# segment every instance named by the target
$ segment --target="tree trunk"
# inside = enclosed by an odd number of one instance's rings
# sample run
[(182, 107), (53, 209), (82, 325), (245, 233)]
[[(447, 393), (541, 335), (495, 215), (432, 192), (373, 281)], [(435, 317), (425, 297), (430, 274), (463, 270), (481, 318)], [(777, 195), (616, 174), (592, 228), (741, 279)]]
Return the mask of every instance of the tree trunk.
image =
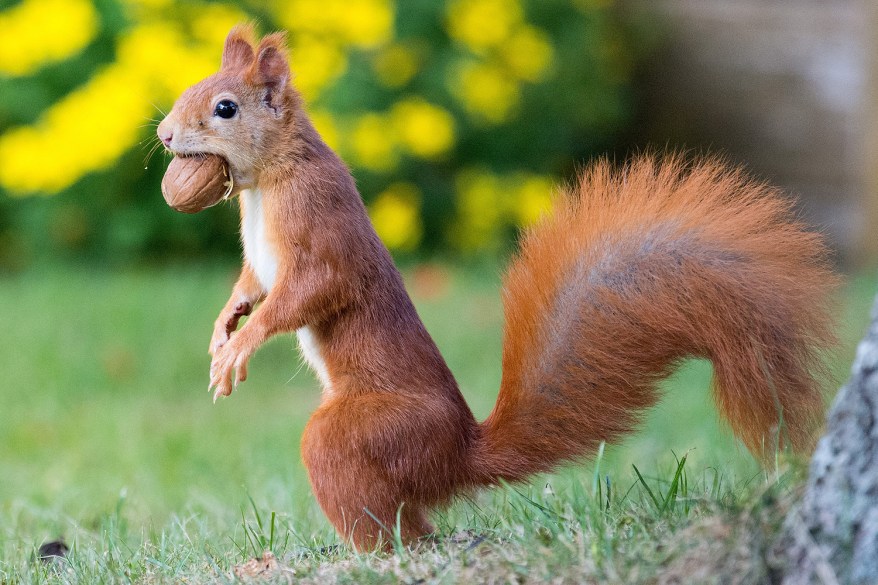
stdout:
[(878, 298), (876, 298), (869, 330), (859, 345), (850, 380), (840, 391), (830, 411), (826, 433), (820, 440), (811, 462), (807, 487), (802, 503), (792, 510), (785, 523), (784, 534), (776, 550), (786, 562), (786, 569), (782, 578), (783, 585), (826, 584), (878, 584)]

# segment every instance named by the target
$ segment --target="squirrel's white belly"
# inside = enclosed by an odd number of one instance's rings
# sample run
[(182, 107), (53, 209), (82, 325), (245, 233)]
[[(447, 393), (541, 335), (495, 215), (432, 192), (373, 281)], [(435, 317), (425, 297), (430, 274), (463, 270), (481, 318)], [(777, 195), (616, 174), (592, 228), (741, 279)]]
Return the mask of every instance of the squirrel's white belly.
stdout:
[[(245, 211), (242, 226), (242, 235), (245, 258), (265, 291), (270, 291), (276, 280), (278, 265), (277, 254), (267, 236), (261, 191), (257, 189), (249, 189), (241, 192)], [(310, 328), (306, 326), (296, 331), (302, 356), (321, 381), (325, 392), (331, 392), (331, 383), (327, 367), (322, 357), (319, 344)]]
[(273, 247), (267, 236), (261, 190), (256, 189), (248, 189), (242, 191), (240, 195), (244, 205), (244, 215), (242, 225), (242, 235), (245, 258), (265, 291), (270, 291), (276, 279), (278, 264), (277, 256)]
[(331, 391), (331, 382), (326, 364), (322, 357), (319, 344), (311, 329), (306, 326), (296, 330), (301, 354), (305, 360), (321, 381), (324, 392), (328, 395)]

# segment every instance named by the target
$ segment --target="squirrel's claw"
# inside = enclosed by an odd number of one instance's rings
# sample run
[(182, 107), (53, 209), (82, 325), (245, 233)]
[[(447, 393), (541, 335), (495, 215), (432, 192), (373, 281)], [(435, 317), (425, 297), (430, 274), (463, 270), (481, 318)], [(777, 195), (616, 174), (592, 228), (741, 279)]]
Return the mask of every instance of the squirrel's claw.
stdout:
[(220, 396), (226, 396), (230, 395), (230, 391), (228, 392), (225, 391), (220, 388), (218, 388), (214, 393), (213, 399), (213, 403), (217, 403), (216, 402)]
[(214, 403), (221, 395), (226, 396), (230, 395), (232, 391), (231, 373), (230, 371), (224, 374), (214, 373), (212, 374), (209, 386), (209, 391), (214, 388), (216, 388), (213, 399)]
[(239, 360), (236, 361), (236, 374), (235, 378), (234, 387), (237, 387), (238, 384), (246, 380), (247, 376), (247, 360), (239, 357)]
[(238, 348), (238, 343), (231, 341), (218, 348), (211, 365), (209, 390), (216, 388), (214, 396), (214, 402), (221, 396), (229, 396), (237, 385), (247, 379), (247, 365), (250, 353)]

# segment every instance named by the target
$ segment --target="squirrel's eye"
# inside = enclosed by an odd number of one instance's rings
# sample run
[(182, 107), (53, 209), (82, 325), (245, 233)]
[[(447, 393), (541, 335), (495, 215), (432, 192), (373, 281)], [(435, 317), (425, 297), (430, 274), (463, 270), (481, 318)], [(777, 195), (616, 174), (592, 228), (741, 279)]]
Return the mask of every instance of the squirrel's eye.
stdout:
[(238, 110), (238, 106), (235, 102), (225, 99), (227, 100), (222, 100), (216, 104), (214, 114), (215, 115), (225, 119), (229, 119), (235, 116)]

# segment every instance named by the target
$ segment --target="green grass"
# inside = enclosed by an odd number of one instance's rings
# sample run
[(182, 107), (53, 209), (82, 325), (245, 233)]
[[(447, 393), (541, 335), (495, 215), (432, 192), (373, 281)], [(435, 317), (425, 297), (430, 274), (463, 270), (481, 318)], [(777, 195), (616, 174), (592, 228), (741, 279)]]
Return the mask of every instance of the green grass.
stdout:
[[(773, 470), (762, 471), (717, 419), (708, 391), (710, 366), (693, 361), (666, 384), (667, 396), (638, 433), (621, 446), (608, 448), (601, 458), (531, 482), (484, 493), (435, 516), (440, 535), (434, 544), (392, 555), (358, 555), (342, 547), (312, 498), (297, 447), (306, 420), (320, 399), (316, 381), (300, 362), (291, 337), (276, 338), (253, 357), (249, 379), (230, 398), (213, 405), (207, 390), (207, 345), (215, 315), (226, 299), (235, 275), (234, 267), (179, 267), (115, 272), (59, 267), (0, 279), (5, 344), (0, 363), (0, 583), (57, 580), (80, 582), (206, 582), (231, 578), (230, 568), (269, 546), (300, 578), (317, 582), (391, 582), (544, 581), (555, 575), (574, 581), (643, 582), (668, 560), (669, 548), (692, 521), (718, 510), (741, 510), (779, 484)], [(420, 312), (449, 362), (478, 418), (488, 415), (498, 388), (501, 327), (497, 270), (407, 271)], [(840, 333), (844, 344), (832, 366), (839, 380), (845, 379), (855, 343), (865, 329), (875, 280), (866, 276), (853, 279), (844, 292)], [(40, 543), (59, 537), (73, 545), (68, 564), (48, 569), (32, 560)], [(487, 539), (472, 547), (477, 535)]]

